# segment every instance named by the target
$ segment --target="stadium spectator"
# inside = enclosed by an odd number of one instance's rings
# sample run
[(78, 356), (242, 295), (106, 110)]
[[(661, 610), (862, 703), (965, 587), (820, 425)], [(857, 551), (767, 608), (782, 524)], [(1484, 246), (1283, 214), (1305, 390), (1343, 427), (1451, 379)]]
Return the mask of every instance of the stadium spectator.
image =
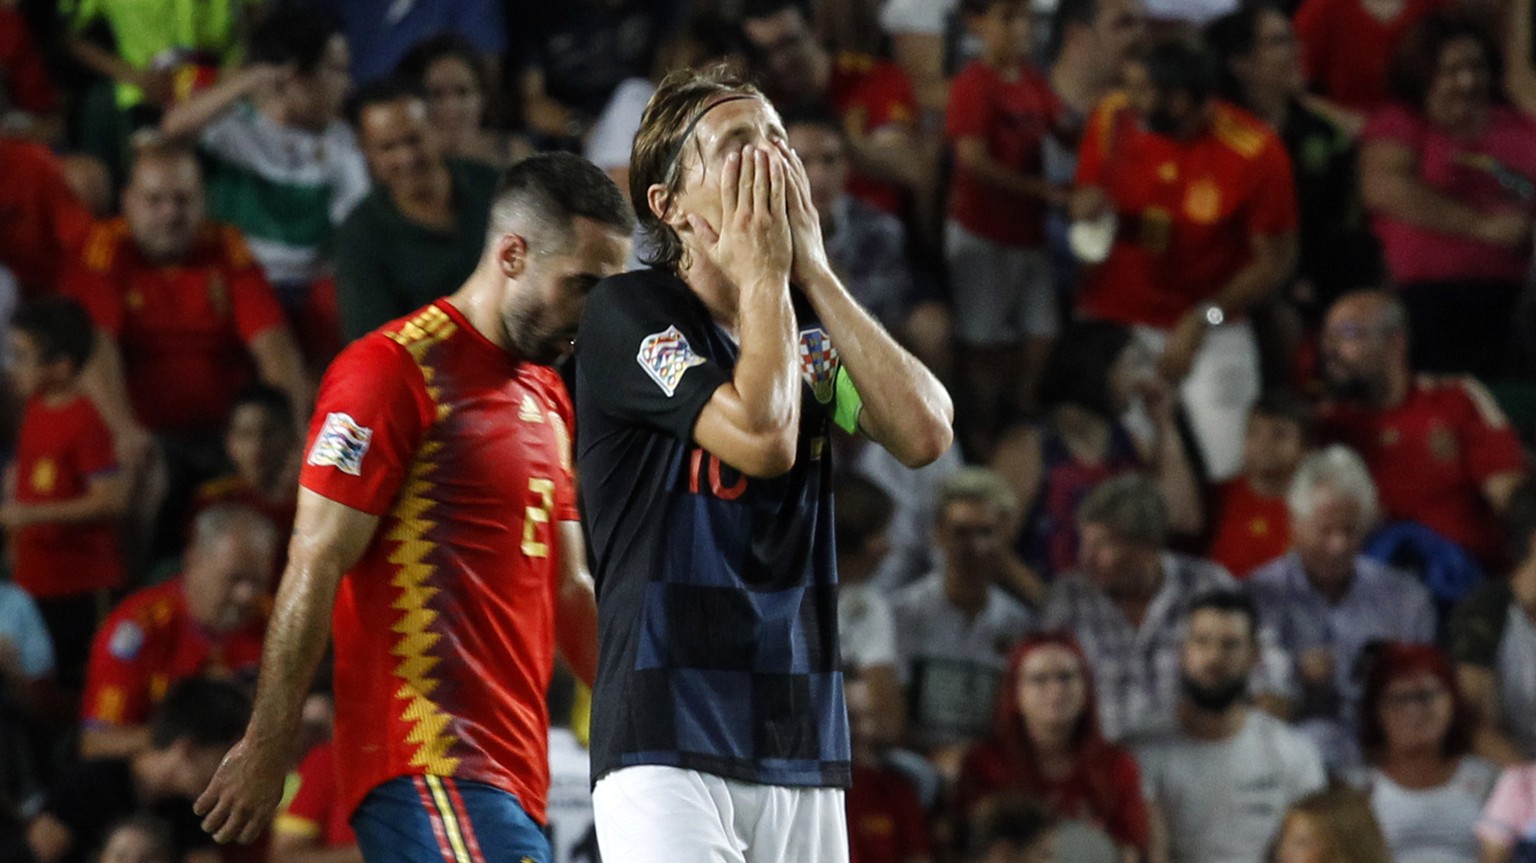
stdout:
[(959, 0), (889, 0), (881, 5), (878, 18), (881, 29), (889, 38), (891, 59), (909, 76), (925, 119), (943, 117), (949, 93), (949, 77), (961, 52), (957, 44)]
[[(1042, 422), (1018, 426), (1007, 433), (992, 463), (1010, 482), (1023, 504), (1024, 519), (1017, 543), (1027, 564), (1049, 579), (1076, 567), (1079, 549), (1077, 511), (1084, 498), (1106, 478), (1144, 469), (1155, 475), (1174, 533), (1193, 535), (1201, 530), (1200, 491), (1176, 423), (1172, 401), (1156, 374), (1152, 357), (1125, 326), (1103, 321), (1081, 321), (1070, 324), (1048, 358), (1039, 398), (1044, 412)], [(1121, 419), (1138, 404), (1151, 419), (1151, 437), (1135, 436)]]
[(1358, 177), (1358, 152), (1351, 135), (1309, 104), (1298, 41), (1287, 15), (1271, 1), (1248, 4), (1210, 24), (1204, 38), (1219, 60), (1223, 97), (1256, 115), (1277, 131), (1291, 160), (1298, 202), (1298, 253), (1296, 279), (1282, 299), (1300, 309), (1308, 323), (1315, 324), (1330, 303), (1347, 290), (1380, 283), (1382, 275), (1379, 247), (1366, 224)]
[(965, 838), (960, 844), (966, 863), (1054, 863), (1057, 831), (1057, 820), (1030, 798), (1017, 795), (1002, 795), (988, 800), (978, 807), (965, 830)]
[(1213, 535), (1207, 555), (1241, 580), (1247, 578), (1255, 568), (1284, 554), (1290, 543), (1290, 519), (1285, 497), (1295, 471), (1305, 455), (1310, 437), (1311, 409), (1306, 403), (1286, 391), (1274, 391), (1260, 398), (1249, 413), (1244, 440), (1242, 474), (1216, 488), (1213, 497)]
[(1020, 563), (1007, 544), (1006, 529), (1018, 507), (1004, 480), (990, 470), (964, 467), (945, 479), (940, 489), (934, 540), (943, 562), (942, 569), (892, 594), (897, 649), (912, 704), (908, 737), (920, 748), (948, 760), (951, 774), (962, 750), (988, 733), (998, 686), (1014, 644), (1036, 627), (1045, 588)]
[[(219, 0), (183, 6), (169, 6), (150, 13), (132, 0), (77, 0), (59, 5), (67, 17), (70, 32), (66, 40), (69, 52), (82, 66), (114, 82), (116, 108), (127, 113), (130, 126), (152, 120), (156, 112), (187, 96), (194, 86), (205, 82), (237, 56), (247, 17), (248, 0)], [(105, 23), (110, 41), (92, 38), (89, 32), (96, 23)]]
[(1514, 860), (1526, 860), (1536, 847), (1536, 764), (1523, 763), (1503, 769), (1477, 823), (1477, 834), (1481, 847), (1480, 863), (1509, 863)]
[(1419, 522), (1462, 546), (1491, 571), (1499, 571), (1503, 548), (1499, 518), (1527, 466), (1520, 442), (1497, 404), (1481, 384), (1469, 378), (1415, 375), (1409, 360), (1408, 312), (1397, 296), (1376, 290), (1346, 294), (1329, 311), (1322, 336), (1323, 374), (1331, 397), (1321, 407), (1319, 429), (1321, 440), (1343, 442), (1362, 455), (1375, 480), (1387, 518)]
[(883, 707), (867, 681), (855, 674), (845, 678), (844, 689), (849, 718), (851, 758), (851, 783), (845, 798), (851, 859), (864, 863), (932, 863), (933, 849), (925, 813), (910, 779), (899, 770), (886, 764), (883, 758), (899, 739), (889, 734), (890, 723), (878, 714)]
[[(60, 161), (42, 144), (0, 137), (0, 264), (14, 275), (22, 297), (30, 298), (54, 291), (64, 265), (86, 242), (94, 223), (90, 212), (71, 189)], [(16, 301), (12, 296), (5, 301), (13, 307)]]
[(590, 717), (590, 691), (562, 666), (557, 666), (549, 693), (549, 743), (550, 783), (548, 807), (550, 840), (553, 852), (552, 863), (600, 863), (591, 797), (590, 760), (587, 731)]
[[(1145, 860), (1150, 836), (1138, 765), (1128, 751), (1106, 741), (1100, 731), (1091, 667), (1073, 638), (1057, 632), (1029, 636), (1014, 650), (996, 700), (992, 731), (988, 739), (965, 754), (954, 792), (959, 817), (966, 820), (982, 801), (999, 793), (1018, 792), (1041, 801), (1063, 825), (1063, 836), (1080, 831), (1090, 832), (1120, 852), (1114, 856), (1128, 863)], [(1074, 855), (1061, 855), (1064, 860), (1080, 859)]]
[(508, 30), (503, 4), (488, 0), (415, 0), (402, 9), (368, 0), (319, 0), (307, 6), (327, 13), (339, 21), (349, 49), (351, 78), (361, 87), (389, 78), (404, 57), (426, 40), (447, 36), (463, 41), (477, 54), (476, 61), (498, 71), (508, 48)]
[(1291, 552), (1255, 571), (1248, 586), (1267, 626), (1276, 632), (1281, 647), (1291, 656), (1300, 693), (1293, 719), (1310, 735), (1331, 769), (1357, 766), (1360, 755), (1354, 745), (1360, 693), (1356, 671), (1361, 655), (1372, 642), (1434, 643), (1437, 619), (1428, 590), (1411, 577), (1361, 555), (1365, 540), (1379, 518), (1379, 502), (1370, 476), (1358, 455), (1336, 444), (1307, 458), (1300, 466), (1286, 496), (1293, 526)]
[[(24, 589), (0, 580), (0, 833), (5, 833), (5, 803), (10, 800), (30, 798), (53, 767), (60, 726), (68, 727), (68, 701), (58, 689), (55, 646), (36, 604)], [(0, 842), (0, 860), (5, 860), (4, 847)]]
[(1338, 106), (1356, 127), (1370, 113), (1387, 104), (1393, 97), (1390, 70), (1401, 44), (1416, 24), (1432, 11), (1453, 5), (1446, 0), (1303, 0), (1295, 14), (1295, 32), (1301, 44), (1303, 65), (1311, 89)]
[(1394, 61), (1392, 88), (1399, 103), (1374, 114), (1362, 134), (1362, 191), (1384, 250), (1388, 270), (1407, 312), (1413, 367), (1424, 372), (1465, 373), (1490, 381), (1509, 373), (1511, 366), (1511, 323), (1531, 263), (1532, 207), (1536, 200), (1536, 120), (1503, 103), (1498, 85), (1499, 51), (1473, 11), (1445, 9), (1429, 13), (1409, 33)]
[(25, 398), (14, 461), (9, 465), (4, 505), (0, 507), (0, 524), (7, 528), (12, 578), (36, 600), (58, 654), (58, 680), (67, 690), (77, 693), (83, 685), (89, 645), (108, 603), (108, 592), (123, 586), (124, 565), (116, 535), (117, 523), (128, 506), (126, 481), (118, 469), (110, 432), (93, 403), (80, 389), (80, 373), (91, 355), (94, 332), (89, 318), (79, 304), (53, 296), (22, 307), (11, 320), (11, 373), (17, 392)]
[(1471, 753), (1475, 719), (1457, 687), (1450, 659), (1435, 646), (1387, 644), (1375, 655), (1367, 674), (1361, 708), (1360, 744), (1371, 766), (1360, 776), (1396, 863), (1474, 863), (1480, 858), (1475, 827), (1498, 773), (1493, 764)]
[(801, 6), (793, 0), (751, 0), (741, 22), (754, 66), (761, 72), (775, 105), (786, 112), (813, 106), (834, 112), (842, 121), (852, 167), (848, 191), (887, 213), (899, 214), (904, 211), (904, 194), (932, 184), (933, 162), (916, 137), (917, 105), (911, 82), (896, 65), (867, 55), (845, 52), (834, 56), (815, 36)]
[(193, 678), (179, 682), (169, 690), (155, 712), (144, 747), (128, 757), (90, 759), (72, 765), (57, 778), (27, 829), (28, 842), (38, 863), (88, 863), (119, 820), (145, 810), (164, 818), (171, 827), (173, 840), (181, 853), (212, 846), (191, 810), (191, 799), (202, 789), (241, 732), (250, 712), (249, 699), (237, 688), (227, 683)]
[(1336, 785), (1309, 795), (1291, 805), (1269, 855), (1270, 863), (1393, 863), (1380, 827), (1371, 810), (1368, 798), (1351, 788)]
[(96, 863), (178, 863), (179, 860), (169, 824), (161, 818), (142, 814), (130, 816), (119, 822), (108, 831)]
[(224, 452), (234, 471), (200, 485), (192, 496), (192, 518), (210, 508), (225, 504), (236, 504), (251, 508), (269, 518), (281, 537), (290, 537), (295, 518), (301, 441), (298, 436), (294, 411), (289, 398), (279, 390), (258, 384), (238, 393), (231, 409), (224, 437)]
[(271, 849), (271, 863), (362, 863), (363, 859), (349, 822), (351, 814), (345, 807), (338, 791), (333, 747), (330, 741), (324, 741), (310, 750), (298, 767), (293, 779), (296, 789), (274, 822)]
[(59, 96), (44, 62), (44, 57), (21, 10), (14, 6), (0, 7), (0, 123), (8, 134), (48, 143), (55, 141), (62, 132)]
[(497, 89), (487, 62), (465, 38), (454, 35), (444, 35), (421, 42), (402, 58), (395, 71), (395, 77), (413, 83), (425, 96), (428, 120), (444, 153), (447, 157), (483, 162), (500, 170), (532, 152), (524, 136), (502, 132), (497, 127)]
[(1217, 591), (1195, 598), (1188, 606), (1179, 659), (1181, 693), (1174, 728), (1148, 733), (1134, 745), (1148, 802), (1162, 825), (1155, 835), (1168, 846), (1154, 853), (1154, 859), (1193, 863), (1260, 859), (1291, 803), (1325, 786), (1326, 776), (1321, 758), (1308, 737), (1275, 718), (1244, 703), (1250, 677), (1260, 661), (1259, 612), (1250, 599), (1238, 592)]
[[(1180, 635), (1187, 608), (1199, 596), (1212, 590), (1233, 588), (1235, 581), (1217, 564), (1167, 551), (1168, 513), (1154, 482), (1143, 474), (1131, 473), (1110, 478), (1089, 494), (1078, 509), (1080, 544), (1078, 570), (1056, 577), (1045, 612), (1045, 627), (1072, 632), (1093, 667), (1101, 726), (1108, 738), (1119, 742), (1135, 731), (1168, 726), (1173, 720), (1180, 684)], [(1283, 657), (1273, 648), (1271, 633), (1261, 632), (1261, 664), (1254, 681), (1257, 695), (1283, 700), (1288, 691)]]
[(517, 55), (517, 73), (525, 119), (530, 132), (554, 142), (574, 142), (583, 138), (618, 86), (627, 79), (649, 75), (654, 65), (654, 53), (679, 24), (685, 5), (665, 0), (573, 0), (569, 2), (538, 4), (523, 10), (520, 24), (521, 42), (513, 47)]
[[(1050, 58), (1049, 77), (1054, 94), (1061, 104), (1063, 117), (1058, 127), (1080, 133), (1090, 114), (1120, 84), (1123, 66), (1145, 36), (1145, 14), (1141, 0), (1059, 0), (1051, 17), (1047, 53)], [(1048, 140), (1047, 154), (1049, 159), (1059, 158), (1068, 164), (1063, 167), (1075, 169), (1076, 155), (1072, 146), (1051, 147)], [(1048, 160), (1047, 177), (1070, 183), (1075, 171), (1054, 169)], [(1076, 145), (1074, 134), (1068, 144)]]
[(839, 583), (838, 598), (839, 643), (844, 671), (859, 676), (876, 708), (871, 711), (872, 720), (887, 724), (881, 733), (900, 741), (905, 702), (902, 691), (894, 614), (888, 592), (872, 582), (891, 547), (889, 537), (894, 502), (878, 485), (856, 474), (845, 473), (835, 480), (834, 499), (838, 501), (834, 518)]
[(484, 162), (446, 157), (422, 96), (412, 85), (386, 82), (363, 90), (355, 104), (361, 143), (378, 183), (344, 220), (336, 234), (336, 286), (344, 336), (349, 342), (442, 296), (453, 292), (475, 268), (481, 253), (498, 176), (497, 170)]
[(174, 682), (191, 677), (231, 678), (250, 685), (259, 662), (267, 614), (267, 600), (279, 539), (272, 524), (256, 511), (227, 504), (203, 512), (194, 523), (192, 540), (180, 576), (130, 595), (111, 612), (92, 644), (82, 708), (84, 721), (80, 750), (85, 757), (129, 756), (141, 752), (151, 739), (150, 714)]
[(241, 229), (254, 256), (292, 315), (309, 301), (312, 284), (325, 273), (324, 253), (337, 225), (368, 192), (368, 170), (353, 133), (339, 115), (351, 85), (347, 69), (349, 54), (346, 40), (326, 16), (306, 8), (283, 8), (267, 14), (250, 33), (246, 67), (167, 112), (160, 128), (171, 140), (196, 140), (208, 164), (208, 209), (213, 218)]
[(1071, 210), (1074, 219), (1114, 237), (1103, 261), (1085, 270), (1077, 307), (1082, 315), (1136, 326), (1138, 335), (1159, 357), (1163, 375), (1179, 388), (1209, 477), (1221, 481), (1236, 475), (1241, 465), (1243, 423), (1260, 390), (1258, 354), (1247, 312), (1274, 295), (1295, 268), (1297, 215), (1291, 168), (1282, 142), (1261, 120), (1216, 97), (1217, 78), (1214, 60), (1206, 51), (1179, 40), (1165, 40), (1141, 52), (1126, 64), (1126, 92), (1108, 99), (1094, 114), (1084, 135)]
[(1506, 578), (1487, 581), (1458, 605), (1451, 618), (1448, 635), (1449, 653), (1457, 665), (1457, 681), (1462, 692), (1475, 711), (1477, 722), (1475, 748), (1479, 755), (1508, 766), (1536, 758), (1536, 623), (1532, 610), (1536, 608), (1536, 484), (1526, 481), (1511, 496), (1506, 517), (1511, 559), (1516, 562)]

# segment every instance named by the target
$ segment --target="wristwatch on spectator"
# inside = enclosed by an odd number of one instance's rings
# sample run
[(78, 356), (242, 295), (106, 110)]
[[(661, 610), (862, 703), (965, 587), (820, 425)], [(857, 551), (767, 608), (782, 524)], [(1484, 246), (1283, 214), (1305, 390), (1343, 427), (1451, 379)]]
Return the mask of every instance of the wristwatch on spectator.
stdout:
[(1227, 316), (1220, 304), (1210, 303), (1203, 307), (1201, 311), (1201, 316), (1208, 326), (1214, 327), (1222, 325), (1226, 320)]

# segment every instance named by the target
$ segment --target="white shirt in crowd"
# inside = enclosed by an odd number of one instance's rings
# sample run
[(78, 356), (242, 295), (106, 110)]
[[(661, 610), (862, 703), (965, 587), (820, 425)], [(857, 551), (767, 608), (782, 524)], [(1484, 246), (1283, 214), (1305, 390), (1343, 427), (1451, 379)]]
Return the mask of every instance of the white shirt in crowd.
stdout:
[(1249, 709), (1241, 731), (1224, 741), (1197, 740), (1180, 729), (1146, 734), (1131, 744), (1141, 769), (1144, 795), (1159, 807), (1168, 829), (1171, 863), (1257, 863), (1262, 860), (1290, 803), (1326, 785), (1326, 775), (1316, 747), (1305, 735), (1258, 709)]
[(1373, 812), (1381, 826), (1394, 863), (1478, 863), (1479, 845), (1475, 832), (1482, 810), (1497, 777), (1497, 769), (1491, 762), (1476, 756), (1464, 756), (1450, 780), (1442, 786), (1425, 789), (1406, 789), (1378, 770), (1370, 768), (1363, 772), (1363, 782), (1369, 793)]
[(573, 732), (564, 727), (552, 727), (549, 732), (550, 787), (548, 798), (547, 813), (554, 863), (599, 863), (591, 797), (589, 752), (580, 743)]
[(881, 589), (870, 583), (856, 584), (844, 583), (839, 585), (838, 606), (839, 638), (843, 665), (857, 668), (866, 668), (889, 665), (894, 667), (898, 663), (894, 619), (890, 601)]
[(1518, 602), (1511, 602), (1508, 609), (1506, 627), (1498, 648), (1497, 665), (1502, 726), (1526, 756), (1536, 755), (1536, 626)]

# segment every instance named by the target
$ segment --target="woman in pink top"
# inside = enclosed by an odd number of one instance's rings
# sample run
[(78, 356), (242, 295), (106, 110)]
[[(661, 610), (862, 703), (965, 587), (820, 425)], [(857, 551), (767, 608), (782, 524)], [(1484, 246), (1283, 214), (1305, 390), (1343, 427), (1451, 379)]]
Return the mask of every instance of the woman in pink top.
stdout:
[(1362, 190), (1392, 278), (1399, 287), (1410, 318), (1414, 367), (1420, 370), (1498, 377), (1507, 371), (1511, 327), (1517, 296), (1531, 262), (1532, 213), (1536, 211), (1536, 121), (1502, 102), (1499, 50), (1473, 17), (1462, 10), (1432, 11), (1409, 33), (1394, 60), (1391, 83), (1397, 103), (1374, 114), (1362, 134)]

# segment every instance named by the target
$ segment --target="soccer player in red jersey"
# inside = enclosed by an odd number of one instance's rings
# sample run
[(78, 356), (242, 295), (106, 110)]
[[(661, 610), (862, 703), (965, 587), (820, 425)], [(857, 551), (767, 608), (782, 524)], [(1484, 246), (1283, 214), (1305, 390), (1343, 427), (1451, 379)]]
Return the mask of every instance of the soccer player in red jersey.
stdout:
[(338, 356), (322, 382), (303, 468), (295, 531), (268, 638), (252, 723), (195, 808), (218, 841), (251, 841), (266, 827), (278, 803), (308, 685), (335, 626), (335, 740), (339, 790), (366, 860), (370, 861), (549, 861), (549, 845), (542, 831), (548, 782), (546, 697), (556, 640), (579, 676), (590, 682), (595, 668), (595, 607), (576, 510), (571, 464), (572, 408), (552, 363), (570, 351), (587, 291), (601, 279), (622, 270), (634, 219), (620, 192), (598, 168), (572, 155), (530, 157), (507, 171), (493, 205), (486, 248), (477, 268), (457, 292), (364, 337)]

